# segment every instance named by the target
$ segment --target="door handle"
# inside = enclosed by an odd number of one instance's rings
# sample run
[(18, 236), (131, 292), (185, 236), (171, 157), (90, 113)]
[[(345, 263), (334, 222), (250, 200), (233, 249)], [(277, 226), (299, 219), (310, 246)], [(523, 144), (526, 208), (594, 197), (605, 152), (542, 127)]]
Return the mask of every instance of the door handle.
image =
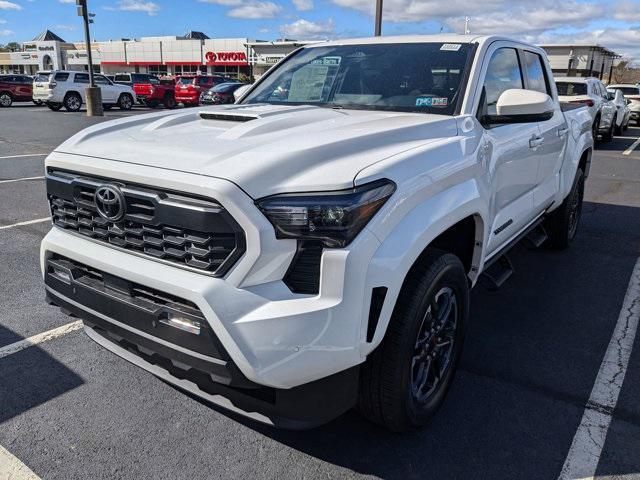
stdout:
[(569, 129), (567, 128), (562, 128), (557, 131), (558, 137), (564, 137), (569, 131)]
[(544, 138), (539, 136), (536, 136), (529, 140), (529, 145), (531, 149), (536, 149), (541, 146), (544, 142)]

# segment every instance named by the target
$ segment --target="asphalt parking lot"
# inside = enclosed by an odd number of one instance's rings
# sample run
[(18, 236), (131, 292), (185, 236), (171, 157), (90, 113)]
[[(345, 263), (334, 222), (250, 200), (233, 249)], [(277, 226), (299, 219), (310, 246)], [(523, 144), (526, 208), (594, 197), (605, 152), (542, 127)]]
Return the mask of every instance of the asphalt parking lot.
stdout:
[[(640, 251), (640, 150), (628, 150), (640, 135), (640, 128), (631, 128), (624, 135), (598, 147), (593, 159), (579, 237), (567, 252), (516, 248), (511, 257), (517, 273), (498, 293), (476, 288), (472, 295), (472, 315), (461, 369), (445, 405), (428, 428), (411, 435), (394, 435), (365, 421), (353, 411), (319, 429), (303, 432), (278, 431), (218, 410), (186, 395), (98, 346), (79, 329), (0, 358), (0, 446), (44, 479), (157, 478), (193, 479), (208, 478), (430, 478), (553, 479), (560, 475), (579, 428), (615, 328), (623, 315), (637, 316), (640, 299), (625, 300)], [(89, 119), (82, 114), (54, 113), (43, 107), (22, 104), (0, 111), (0, 349), (75, 321), (45, 303), (38, 261), (39, 243), (50, 227), (42, 175), (44, 157), (70, 135), (95, 122), (147, 111), (110, 112), (102, 119)], [(615, 408), (601, 413), (613, 417), (597, 462), (596, 478), (640, 478), (640, 348), (632, 349), (625, 377)]]

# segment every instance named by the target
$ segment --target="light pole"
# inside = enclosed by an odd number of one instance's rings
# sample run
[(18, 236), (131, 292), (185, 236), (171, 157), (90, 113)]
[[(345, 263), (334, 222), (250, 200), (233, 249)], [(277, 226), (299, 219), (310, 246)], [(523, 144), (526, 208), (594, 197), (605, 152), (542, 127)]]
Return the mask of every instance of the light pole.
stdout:
[(89, 24), (94, 22), (90, 18), (93, 14), (88, 13), (87, 0), (76, 0), (77, 10), (78, 16), (83, 17), (84, 29), (88, 63), (89, 79), (90, 84), (86, 91), (87, 116), (103, 116), (103, 111), (101, 93), (101, 89), (95, 85), (90, 37)]
[(381, 36), (382, 11), (383, 9), (383, 0), (376, 0), (375, 29), (375, 36)]

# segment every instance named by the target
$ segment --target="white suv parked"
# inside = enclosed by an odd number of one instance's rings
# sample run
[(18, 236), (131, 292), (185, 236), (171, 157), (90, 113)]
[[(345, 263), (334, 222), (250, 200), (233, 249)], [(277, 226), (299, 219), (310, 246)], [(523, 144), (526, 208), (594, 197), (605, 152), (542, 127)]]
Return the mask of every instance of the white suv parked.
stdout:
[(640, 125), (640, 88), (638, 85), (626, 84), (614, 84), (608, 86), (607, 89), (611, 91), (619, 90), (622, 92), (626, 99), (630, 101), (629, 105), (628, 105), (631, 112), (630, 120), (635, 121), (636, 125)]
[[(85, 72), (64, 71), (60, 70), (49, 72), (39, 73), (36, 77), (33, 84), (33, 100), (45, 102), (51, 110), (58, 111), (64, 106), (67, 111), (79, 111), (85, 101), (85, 91), (89, 84), (89, 74)], [(109, 109), (115, 105), (124, 110), (130, 110), (135, 102), (136, 95), (130, 86), (115, 84), (103, 75), (95, 74), (94, 76), (96, 85), (101, 89), (104, 109)]]
[(610, 141), (613, 137), (616, 120), (616, 107), (608, 98), (607, 90), (603, 84), (599, 79), (591, 77), (560, 77), (555, 79), (558, 92), (558, 98), (561, 103), (575, 103), (587, 105), (593, 120), (592, 133), (595, 140), (600, 133), (604, 141)]

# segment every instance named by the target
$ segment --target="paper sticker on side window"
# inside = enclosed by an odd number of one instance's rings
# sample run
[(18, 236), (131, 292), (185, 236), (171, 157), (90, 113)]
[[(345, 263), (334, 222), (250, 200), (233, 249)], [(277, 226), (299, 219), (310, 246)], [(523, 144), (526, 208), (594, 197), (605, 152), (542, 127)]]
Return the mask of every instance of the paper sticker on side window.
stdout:
[(448, 104), (448, 97), (417, 97), (415, 103), (415, 107), (446, 107)]
[(440, 49), (442, 51), (457, 51), (461, 48), (461, 44), (454, 44), (446, 43), (442, 45)]

